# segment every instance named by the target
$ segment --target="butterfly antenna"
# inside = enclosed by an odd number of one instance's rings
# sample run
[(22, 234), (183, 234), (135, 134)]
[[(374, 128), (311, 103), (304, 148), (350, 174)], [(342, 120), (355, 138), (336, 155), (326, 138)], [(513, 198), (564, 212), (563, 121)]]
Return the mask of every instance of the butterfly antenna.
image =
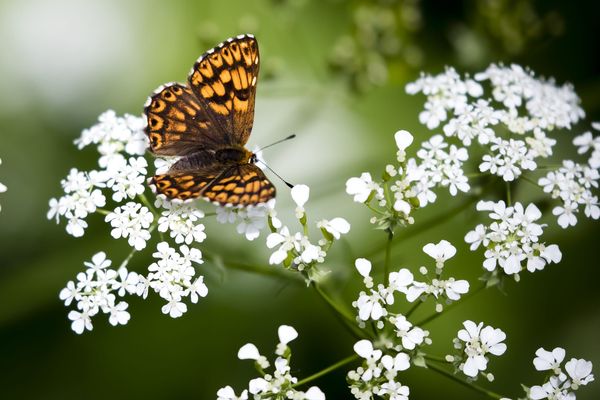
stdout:
[(293, 188), (294, 186), (294, 185), (285, 180), (278, 174), (272, 169), (263, 161), (262, 160), (258, 160), (258, 162), (262, 163), (266, 168), (276, 176), (290, 188)]
[(266, 146), (258, 149), (256, 152), (258, 152), (270, 147), (288, 140), (292, 139), (296, 137), (296, 134), (293, 134), (285, 138), (281, 139)]

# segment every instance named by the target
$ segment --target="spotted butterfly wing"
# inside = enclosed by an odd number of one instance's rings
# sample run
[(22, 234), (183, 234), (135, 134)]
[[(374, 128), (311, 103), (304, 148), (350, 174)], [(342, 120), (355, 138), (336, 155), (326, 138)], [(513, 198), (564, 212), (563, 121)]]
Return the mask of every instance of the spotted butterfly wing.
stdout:
[(202, 197), (210, 201), (223, 205), (227, 204), (245, 206), (266, 202), (275, 196), (276, 192), (275, 188), (260, 169), (256, 165), (248, 163), (242, 164), (231, 164), (223, 168), (223, 164), (215, 160), (214, 155), (207, 150), (182, 159), (172, 166), (167, 174), (157, 175), (153, 178), (152, 182), (160, 192), (171, 198), (186, 200), (192, 198)]
[(198, 99), (189, 87), (176, 83), (169, 83), (158, 88), (149, 100), (145, 110), (147, 118), (147, 134), (150, 140), (150, 147), (153, 153), (163, 156), (183, 156), (207, 149), (215, 149), (228, 141), (227, 134), (214, 125), (201, 105), (202, 101)]
[(222, 131), (229, 134), (229, 145), (243, 145), (247, 142), (251, 132), (253, 124), (256, 87), (259, 69), (259, 54), (257, 41), (250, 34), (229, 39), (201, 56), (195, 64), (189, 76), (188, 81), (192, 90), (198, 97), (203, 99), (203, 106), (212, 123)]

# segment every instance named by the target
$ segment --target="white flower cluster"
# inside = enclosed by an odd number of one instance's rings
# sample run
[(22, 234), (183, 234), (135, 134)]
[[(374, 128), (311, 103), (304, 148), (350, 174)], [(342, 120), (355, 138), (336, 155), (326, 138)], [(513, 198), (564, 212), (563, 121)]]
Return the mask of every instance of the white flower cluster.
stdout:
[[(128, 115), (124, 117), (117, 117), (113, 111), (107, 111), (99, 117), (99, 123), (91, 128), (83, 131), (81, 137), (75, 141), (80, 149), (91, 144), (95, 144), (100, 155), (99, 162), (100, 169), (84, 172), (73, 168), (67, 177), (60, 182), (65, 194), (58, 199), (52, 198), (49, 203), (50, 209), (47, 215), (48, 219), (56, 218), (57, 224), (62, 216), (67, 219), (66, 232), (76, 237), (82, 237), (87, 227), (86, 217), (106, 205), (106, 197), (102, 190), (109, 189), (111, 193), (110, 197), (116, 202), (121, 202), (127, 199), (133, 199), (144, 192), (147, 163), (145, 159), (139, 156), (143, 155), (148, 145), (144, 132), (144, 119)], [(142, 246), (141, 241), (136, 240), (137, 247)], [(134, 216), (140, 218), (144, 216)]]
[[(446, 357), (447, 361), (454, 363), (463, 373), (471, 378), (475, 378), (481, 373), (487, 369), (487, 364), (489, 360), (486, 354), (491, 354), (497, 356), (504, 354), (507, 348), (506, 344), (502, 343), (506, 338), (506, 334), (502, 330), (494, 328), (490, 326), (484, 326), (483, 322), (476, 324), (472, 321), (468, 320), (463, 322), (464, 329), (459, 330), (457, 336), (454, 340), (454, 346), (458, 351), (458, 355), (449, 355)], [(490, 382), (494, 379), (492, 374), (489, 373), (484, 375)]]
[(164, 233), (169, 232), (170, 237), (178, 244), (185, 244), (190, 245), (195, 242), (200, 243), (206, 240), (205, 227), (201, 221), (204, 217), (204, 212), (197, 207), (198, 203), (194, 202), (178, 203), (167, 201), (157, 196), (155, 203), (156, 208), (162, 207), (164, 210), (158, 220), (158, 231)]
[[(370, 275), (371, 263), (365, 259), (356, 259), (355, 266), (362, 277), (368, 292), (360, 291), (358, 299), (352, 304), (358, 310), (358, 321), (363, 327), (365, 321), (376, 321), (378, 328), (382, 329), (385, 325), (381, 319), (388, 317), (387, 306), (394, 304), (395, 300), (394, 295), (398, 292), (403, 294), (408, 302), (424, 301), (429, 297), (433, 297), (437, 303), (436, 310), (440, 313), (443, 308), (442, 301), (448, 304), (459, 299), (469, 291), (469, 283), (465, 280), (457, 280), (453, 278), (441, 279), (444, 268), (444, 262), (456, 255), (456, 248), (444, 239), (437, 244), (429, 243), (423, 247), (423, 251), (436, 261), (435, 275), (425, 282), (416, 281), (413, 275), (408, 269), (404, 268), (396, 272), (390, 272), (388, 279), (388, 285), (379, 284), (376, 289), (373, 289), (373, 280)], [(404, 337), (405, 327), (396, 331), (397, 337)], [(393, 326), (403, 319), (392, 315), (396, 320), (390, 321)], [(423, 275), (427, 276), (428, 270), (424, 266), (419, 269)]]
[(564, 365), (566, 375), (561, 366), (566, 354), (563, 348), (558, 347), (550, 351), (540, 348), (535, 352), (536, 356), (533, 362), (535, 368), (539, 371), (549, 371), (551, 374), (544, 384), (540, 386), (534, 386), (530, 388), (528, 398), (534, 400), (548, 399), (551, 400), (576, 400), (575, 391), (593, 381), (595, 376), (592, 373), (592, 362), (582, 359), (577, 359), (573, 358)]
[(589, 218), (596, 219), (600, 218), (600, 208), (598, 205), (598, 197), (592, 193), (592, 189), (597, 189), (600, 177), (597, 167), (593, 168), (588, 165), (581, 165), (569, 160), (564, 160), (562, 166), (555, 171), (550, 171), (546, 176), (539, 179), (537, 184), (542, 187), (544, 192), (550, 193), (553, 199), (560, 199), (563, 205), (554, 207), (552, 212), (557, 218), (558, 224), (563, 228), (576, 225), (577, 221), (576, 215), (579, 211), (580, 207), (583, 207), (584, 215)]
[[(407, 93), (414, 94), (421, 92), (428, 97), (423, 110), (418, 119), (430, 129), (438, 128), (443, 122), (443, 130), (446, 136), (458, 138), (468, 148), (475, 140), (481, 145), (487, 148), (489, 154), (484, 155), (479, 167), (480, 171), (500, 176), (506, 181), (512, 181), (522, 174), (522, 170), (533, 170), (537, 168), (536, 159), (549, 157), (557, 140), (547, 137), (545, 133), (558, 128), (570, 128), (586, 115), (579, 105), (580, 101), (570, 84), (558, 86), (552, 81), (536, 78), (532, 72), (517, 65), (505, 66), (492, 64), (484, 71), (475, 75), (475, 81), (467, 76), (463, 79), (453, 68), (447, 68), (445, 72), (435, 76), (423, 75), (416, 81), (408, 84), (406, 88)], [(488, 99), (481, 98), (485, 95), (484, 87), (478, 82), (487, 82), (491, 84), (491, 93)], [(504, 137), (500, 134), (502, 130), (507, 130), (511, 136)]]
[(251, 241), (259, 237), (261, 231), (267, 226), (267, 216), (274, 212), (275, 204), (275, 199), (271, 199), (266, 203), (241, 208), (237, 207), (217, 207), (216, 210), (218, 222), (223, 224), (228, 223), (233, 224), (237, 223), (236, 229), (238, 233), (244, 235), (247, 240)]
[(376, 349), (374, 345), (371, 341), (365, 339), (357, 342), (354, 346), (354, 351), (364, 360), (361, 366), (354, 370), (349, 371), (347, 375), (347, 380), (350, 386), (351, 392), (357, 400), (371, 400), (375, 394), (382, 398), (393, 400), (408, 400), (410, 391), (409, 387), (397, 381), (398, 372), (410, 369), (410, 358), (408, 354), (402, 352), (398, 352), (394, 355), (385, 354), (381, 349)]
[[(379, 284), (375, 287), (371, 273), (372, 265), (368, 260), (360, 258), (355, 261), (355, 267), (363, 278), (367, 291), (361, 291), (357, 300), (351, 303), (358, 311), (357, 320), (360, 327), (365, 328), (367, 320), (375, 322), (374, 326), (382, 332), (376, 346), (368, 340), (361, 340), (354, 345), (355, 352), (364, 359), (363, 364), (355, 370), (349, 372), (347, 377), (353, 395), (360, 400), (372, 399), (374, 394), (385, 399), (408, 400), (409, 388), (396, 380), (398, 372), (409, 368), (411, 362), (415, 365), (424, 365), (423, 353), (419, 350), (422, 346), (431, 344), (428, 331), (412, 324), (404, 314), (391, 312), (388, 308), (395, 303), (395, 293), (402, 293), (410, 303), (420, 298), (423, 302), (430, 295), (438, 301), (444, 298), (448, 302), (458, 299), (470, 289), (467, 280), (441, 279), (444, 263), (455, 255), (457, 249), (445, 240), (437, 244), (429, 243), (422, 250), (435, 260), (435, 277), (428, 282), (416, 282), (412, 273), (405, 268), (389, 273), (387, 285)], [(421, 266), (421, 273), (427, 274), (426, 268)], [(441, 312), (441, 304), (436, 308)]]
[(230, 385), (217, 390), (217, 400), (247, 400), (250, 392), (254, 400), (269, 399), (314, 400), (325, 400), (325, 395), (318, 387), (312, 386), (305, 393), (294, 388), (299, 379), (291, 375), (290, 361), (291, 357), (291, 350), (287, 344), (298, 337), (297, 331), (292, 326), (281, 325), (278, 330), (279, 342), (275, 352), (277, 357), (273, 363), (273, 373), (264, 373), (271, 365), (265, 357), (261, 355), (254, 344), (248, 343), (239, 349), (238, 358), (242, 360), (254, 360), (256, 368), (262, 376), (249, 381), (248, 387), (238, 397)]
[(117, 302), (117, 296), (122, 297), (128, 294), (137, 294), (140, 277), (136, 272), (128, 272), (125, 266), (121, 266), (118, 270), (110, 269), (112, 261), (106, 258), (105, 252), (99, 252), (93, 256), (91, 262), (83, 262), (87, 268), (85, 272), (77, 273), (76, 282), (70, 280), (65, 288), (61, 290), (59, 297), (68, 307), (75, 301), (77, 310), (70, 311), (68, 317), (72, 322), (71, 327), (76, 333), (80, 334), (87, 330), (93, 330), (91, 318), (101, 312), (109, 315), (109, 323), (114, 326), (127, 323), (131, 317), (127, 310), (128, 304), (124, 301)]
[(138, 294), (146, 299), (149, 289), (153, 290), (169, 303), (162, 307), (162, 312), (169, 315), (173, 318), (181, 317), (187, 310), (187, 305), (181, 300), (188, 295), (192, 303), (197, 303), (200, 297), (205, 297), (209, 291), (204, 283), (203, 276), (195, 277), (196, 272), (193, 264), (203, 264), (201, 250), (182, 245), (179, 253), (166, 242), (159, 242), (153, 256), (157, 260), (148, 267), (149, 274), (145, 277), (140, 277), (140, 283)]
[[(308, 235), (307, 219), (304, 207), (309, 198), (310, 190), (307, 185), (295, 185), (291, 191), (292, 197), (296, 204), (296, 216), (303, 228), (303, 232), (290, 233), (289, 228), (278, 219), (274, 210), (269, 212), (269, 222), (272, 232), (266, 239), (266, 244), (269, 249), (277, 248), (269, 258), (269, 264), (282, 264), (288, 268), (293, 268), (299, 271), (307, 271), (310, 275), (314, 272), (312, 267), (318, 263), (322, 263), (326, 257), (326, 253), (335, 240), (340, 239), (341, 235), (349, 233), (350, 225), (345, 219), (339, 217), (329, 220), (319, 220), (316, 225), (321, 231), (323, 238), (319, 240), (317, 244), (312, 243)], [(311, 280), (316, 277), (308, 275)]]
[[(376, 199), (379, 206), (387, 209), (383, 211), (375, 210), (380, 217), (374, 217), (370, 222), (377, 223), (381, 229), (392, 228), (397, 222), (404, 225), (414, 223), (414, 219), (411, 214), (415, 209), (426, 206), (435, 201), (438, 196), (431, 190), (439, 186), (448, 187), (450, 194), (454, 197), (459, 191), (464, 192), (471, 190), (463, 170), (463, 164), (468, 160), (468, 154), (465, 148), (459, 148), (454, 145), (449, 146), (441, 135), (435, 135), (430, 140), (423, 143), (417, 153), (417, 158), (406, 159), (406, 149), (413, 143), (413, 136), (405, 130), (401, 130), (395, 133), (395, 141), (398, 149), (397, 158), (400, 166), (388, 165), (384, 175), (384, 181), (380, 183), (374, 181), (369, 173), (362, 173), (360, 177), (352, 177), (346, 181), (346, 191), (356, 202), (369, 204), (372, 199)], [(392, 200), (388, 190), (394, 195)]]
[[(7, 187), (3, 184), (0, 181), (0, 193), (3, 193), (7, 191)], [(2, 164), (2, 160), (0, 158), (0, 165)], [(1, 209), (1, 204), (0, 207), (0, 212), (2, 208)]]
[(110, 314), (109, 321), (111, 325), (126, 324), (129, 320), (128, 304), (124, 301), (116, 302), (117, 296), (123, 297), (127, 294), (140, 296), (146, 298), (150, 288), (168, 302), (162, 308), (162, 312), (176, 318), (187, 312), (187, 305), (181, 301), (187, 295), (193, 303), (197, 303), (198, 299), (207, 295), (208, 291), (201, 275), (195, 279), (195, 272), (192, 263), (203, 263), (201, 252), (197, 249), (189, 249), (186, 245), (180, 246), (180, 253), (164, 242), (160, 242), (153, 256), (158, 259), (148, 267), (149, 272), (147, 276), (127, 270), (126, 266), (129, 258), (116, 270), (110, 269), (112, 263), (103, 251), (94, 255), (91, 262), (85, 262), (86, 271), (78, 273), (75, 282), (70, 280), (58, 296), (69, 307), (74, 300), (78, 311), (70, 311), (68, 317), (72, 322), (71, 328), (78, 334), (93, 328), (91, 318), (100, 312)]
[(470, 244), (470, 249), (474, 251), (481, 246), (485, 249), (483, 267), (488, 271), (493, 272), (500, 268), (507, 275), (519, 274), (525, 268), (531, 272), (541, 270), (549, 263), (557, 263), (561, 261), (562, 255), (558, 246), (554, 244), (546, 246), (546, 244), (539, 241), (544, 226), (535, 222), (541, 218), (541, 212), (533, 203), (525, 207), (518, 202), (511, 206), (506, 206), (505, 202), (479, 201), (476, 207), (478, 211), (489, 211), (489, 215), (493, 222), (487, 226), (480, 224), (466, 234), (465, 241)]

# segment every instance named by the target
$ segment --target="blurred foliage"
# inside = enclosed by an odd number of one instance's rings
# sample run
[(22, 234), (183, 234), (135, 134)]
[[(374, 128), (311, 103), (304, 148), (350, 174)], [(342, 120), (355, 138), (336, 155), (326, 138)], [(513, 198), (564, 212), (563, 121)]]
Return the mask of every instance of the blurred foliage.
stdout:
[[(590, 120), (600, 119), (600, 91), (597, 19), (600, 10), (597, 2), (491, 0), (450, 2), (377, 0), (354, 1), (326, 0), (142, 1), (0, 0), (0, 126), (0, 181), (9, 187), (0, 197), (0, 359), (2, 398), (84, 398), (213, 398), (217, 388), (229, 384), (240, 389), (254, 373), (251, 364), (236, 359), (237, 348), (251, 340), (266, 354), (273, 348), (278, 324), (295, 325), (301, 336), (293, 344), (295, 374), (303, 378), (349, 355), (353, 341), (311, 289), (268, 266), (264, 237), (248, 243), (232, 228), (207, 221), (208, 240), (201, 249), (220, 256), (202, 266), (210, 295), (178, 321), (161, 315), (159, 301), (131, 301), (132, 320), (126, 327), (114, 328), (98, 320), (93, 332), (80, 337), (72, 333), (57, 293), (95, 252), (105, 249), (116, 263), (127, 255), (127, 244), (111, 239), (101, 217), (92, 218), (86, 237), (76, 240), (45, 218), (48, 199), (60, 192), (59, 182), (72, 167), (91, 168), (97, 163), (92, 152), (78, 152), (71, 143), (107, 107), (121, 113), (140, 113), (146, 96), (162, 82), (183, 81), (195, 59), (213, 45), (244, 30), (254, 32), (260, 41), (262, 62), (252, 146), (296, 133), (299, 138), (265, 154), (271, 165), (289, 181), (311, 185), (310, 219), (343, 215), (354, 225), (348, 239), (334, 248), (326, 266), (333, 271), (325, 285), (332, 295), (350, 304), (360, 288), (351, 264), (355, 256), (371, 257), (376, 268), (381, 265), (385, 235), (373, 231), (366, 212), (344, 194), (344, 181), (364, 171), (378, 172), (385, 163), (394, 159), (392, 134), (400, 128), (412, 131), (418, 143), (431, 134), (416, 121), (423, 99), (406, 96), (403, 86), (421, 71), (438, 72), (447, 64), (472, 71), (494, 61), (518, 62), (560, 82), (573, 81)], [(522, 392), (517, 383), (538, 384), (540, 377), (530, 364), (537, 347), (566, 347), (570, 356), (587, 358), (600, 366), (600, 297), (596, 288), (598, 224), (583, 222), (565, 233), (549, 215), (547, 241), (559, 244), (565, 257), (560, 264), (498, 291), (489, 291), (457, 307), (428, 327), (433, 333), (432, 353), (445, 354), (463, 319), (483, 320), (508, 332), (508, 353), (490, 364), (497, 380), (489, 386), (512, 397)], [(422, 245), (446, 239), (457, 245), (459, 254), (448, 267), (473, 283), (481, 273), (481, 254), (469, 252), (462, 239), (467, 229), (476, 226), (477, 216), (466, 198), (441, 197), (436, 205), (417, 214), (417, 224), (400, 233), (392, 251), (395, 266), (419, 267), (423, 261)], [(413, 399), (442, 398), (478, 399), (477, 395), (429, 371), (412, 368), (404, 378)], [(316, 381), (331, 399), (349, 398), (342, 370)], [(279, 190), (279, 214), (292, 220), (289, 193)], [(575, 157), (570, 136), (559, 137), (560, 156)], [(526, 185), (513, 188), (516, 199), (535, 199), (535, 189)], [(581, 392), (581, 399), (600, 398), (600, 385), (593, 384)], [(149, 261), (148, 253), (138, 255), (131, 267), (143, 270)], [(267, 271), (262, 275), (242, 271), (245, 264)], [(441, 221), (431, 229), (424, 229), (432, 219)], [(428, 307), (423, 307), (416, 319), (426, 316)]]

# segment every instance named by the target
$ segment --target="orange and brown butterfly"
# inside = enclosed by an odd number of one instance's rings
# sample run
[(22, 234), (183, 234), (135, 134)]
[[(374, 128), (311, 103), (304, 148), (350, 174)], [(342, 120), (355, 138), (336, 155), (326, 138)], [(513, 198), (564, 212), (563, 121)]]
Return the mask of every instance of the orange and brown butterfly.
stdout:
[(159, 87), (147, 101), (144, 112), (147, 119), (146, 132), (149, 138), (151, 151), (158, 156), (181, 156), (166, 173), (154, 176), (151, 181), (158, 192), (172, 199), (184, 200), (201, 197), (221, 205), (246, 206), (264, 203), (276, 196), (275, 187), (256, 164), (256, 155), (244, 147), (250, 135), (253, 126), (255, 97), (259, 68), (259, 55), (258, 44), (253, 35), (247, 34), (229, 39), (203, 54), (195, 63), (188, 77), (187, 84), (171, 83)]

